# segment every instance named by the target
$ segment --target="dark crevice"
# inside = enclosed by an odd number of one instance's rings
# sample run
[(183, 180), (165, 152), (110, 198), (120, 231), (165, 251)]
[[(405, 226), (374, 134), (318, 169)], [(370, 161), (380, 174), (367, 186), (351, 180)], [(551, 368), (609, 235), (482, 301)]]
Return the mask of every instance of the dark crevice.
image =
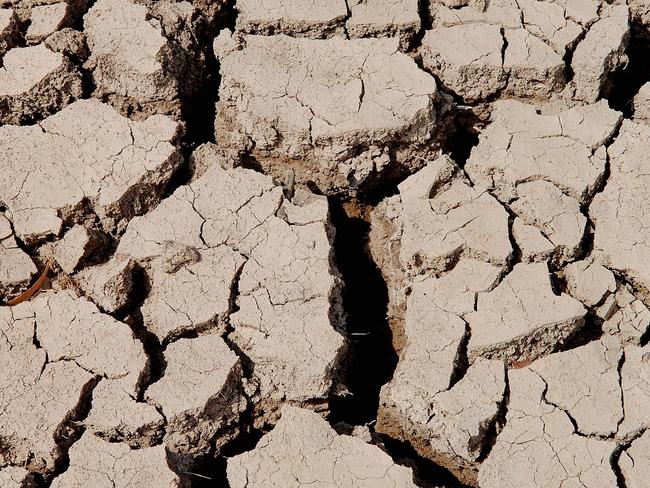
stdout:
[(432, 28), (432, 21), (430, 13), (430, 0), (418, 0), (418, 11), (421, 23), (420, 29), (414, 36), (411, 43), (410, 48), (411, 51), (417, 50), (421, 45), (426, 32)]
[[(242, 392), (246, 402), (246, 409), (241, 413), (238, 423), (232, 427), (236, 432), (234, 438), (221, 447), (217, 454), (215, 449), (209, 454), (201, 459), (194, 459), (191, 472), (181, 472), (189, 482), (189, 488), (229, 488), (230, 485), (227, 478), (227, 460), (232, 457), (253, 450), (264, 435), (271, 430), (272, 426), (267, 424), (259, 426), (258, 412), (255, 403), (248, 397), (246, 393)], [(228, 346), (239, 356), (245, 381), (249, 380), (252, 376), (254, 366), (252, 362), (233, 341), (224, 336)]]
[[(229, 488), (229, 483), (227, 477), (227, 459), (255, 448), (259, 440), (271, 427), (255, 428), (255, 422), (256, 418), (255, 405), (246, 392), (242, 390), (242, 394), (246, 400), (246, 408), (241, 414), (238, 422), (234, 428), (237, 430), (235, 437), (221, 448), (218, 453), (214, 451), (203, 459), (195, 460), (191, 473), (183, 473), (189, 482), (191, 488), (211, 488), (218, 487)], [(254, 374), (254, 363), (244, 352), (230, 336), (234, 332), (234, 327), (228, 323), (222, 337), (230, 349), (238, 356), (244, 382), (250, 382)], [(231, 288), (228, 317), (240, 310), (236, 300), (239, 295), (239, 282), (243, 268), (241, 267), (235, 277)]]
[(610, 459), (610, 463), (612, 470), (616, 476), (617, 484), (617, 488), (627, 488), (627, 484), (624, 476), (620, 468), (619, 461), (621, 456), (625, 450), (629, 446), (625, 447), (619, 445), (612, 454)]
[[(515, 219), (519, 216), (511, 209), (509, 204), (505, 204), (501, 204), (508, 214), (508, 231), (509, 241), (512, 249), (512, 253), (507, 266), (507, 270), (503, 274), (503, 278), (513, 269), (515, 265), (522, 262), (522, 252), (514, 236), (513, 229)], [(499, 201), (493, 194), (492, 196), (498, 201)]]
[[(399, 194), (398, 186), (401, 183), (414, 173), (413, 172), (398, 165), (390, 172), (384, 171), (380, 176), (380, 180), (369, 186), (361, 189), (356, 198), (351, 199), (346, 196), (340, 196), (330, 197), (330, 210), (333, 206), (333, 202), (337, 203), (341, 208), (344, 204), (348, 207), (358, 204), (360, 209), (359, 215), (363, 214), (363, 218), (367, 223), (369, 233), (369, 218), (371, 210), (380, 203), (387, 198)], [(339, 226), (334, 222), (335, 228)], [(367, 236), (363, 238), (365, 243)]]
[(621, 111), (626, 118), (631, 118), (634, 112), (633, 99), (643, 84), (650, 81), (650, 43), (643, 39), (638, 29), (632, 28), (632, 35), (627, 48), (628, 63), (625, 68), (614, 73), (612, 77), (608, 97), (609, 104), (611, 108)]
[(175, 170), (162, 192), (160, 198), (160, 202), (172, 195), (179, 187), (186, 185), (189, 183), (192, 176), (191, 168), (189, 162), (189, 158), (192, 152), (195, 147), (191, 144), (186, 146), (180, 151), (183, 156), (183, 160), (176, 170)]
[[(387, 287), (367, 248), (367, 244), (370, 227), (370, 215), (373, 205), (366, 200), (330, 198), (330, 210), (332, 223), (336, 230), (334, 249), (336, 265), (345, 283), (342, 294), (342, 303), (346, 316), (345, 332), (350, 343), (347, 356), (341, 369), (345, 376), (340, 379), (351, 395), (331, 399), (329, 420), (331, 424), (370, 425), (376, 420), (380, 389), (391, 377), (397, 362), (397, 356), (392, 345), (392, 337), (387, 318), (388, 294)], [(254, 449), (260, 438), (273, 427), (267, 424), (259, 426), (260, 413), (249, 398), (247, 408), (241, 417), (236, 438), (220, 450), (218, 457), (198, 463), (189, 475), (192, 488), (219, 486), (228, 487), (226, 468), (228, 458)], [(419, 457), (411, 447), (386, 438), (387, 450), (398, 463), (414, 467), (419, 486), (440, 486), (441, 480), (447, 486), (461, 486), (452, 474), (429, 461)], [(229, 337), (233, 329), (229, 326), (224, 337), (229, 346), (240, 358), (245, 379), (252, 379), (254, 365)], [(375, 194), (370, 199), (382, 200), (384, 195)], [(233, 296), (238, 296), (237, 285), (233, 289)], [(236, 311), (236, 305), (233, 299), (232, 312)], [(395, 192), (395, 186), (385, 191)]]
[(621, 356), (617, 365), (617, 372), (618, 380), (620, 395), (620, 399), (622, 410), (622, 414), (617, 423), (616, 433), (618, 432), (622, 423), (625, 418), (625, 398), (624, 389), (622, 383), (622, 371), (626, 360), (626, 356), (625, 349), (622, 350)]
[(500, 29), (500, 34), (502, 38), (501, 57), (501, 64), (502, 68), (504, 67), (505, 63), (505, 57), (508, 45), (508, 41), (506, 36), (505, 34), (505, 30), (502, 26)]
[(137, 401), (144, 402), (144, 393), (149, 386), (162, 378), (167, 367), (167, 363), (164, 354), (164, 350), (157, 336), (145, 328), (139, 320), (136, 326), (132, 325), (132, 329), (135, 336), (141, 342), (146, 355), (148, 359), (148, 368), (147, 375), (143, 377), (138, 386), (139, 392), (139, 397)]
[(225, 28), (234, 31), (239, 13), (237, 9), (235, 4), (235, 0), (227, 0), (224, 6), (224, 10), (221, 15), (221, 28)]
[[(346, 314), (345, 332), (350, 342), (348, 355), (342, 371), (342, 382), (350, 395), (331, 399), (329, 421), (334, 426), (346, 425), (349, 430), (353, 426), (369, 426), (377, 444), (385, 450), (396, 463), (413, 468), (415, 482), (422, 487), (444, 486), (461, 487), (459, 481), (449, 471), (418, 455), (411, 445), (373, 432), (373, 426), (378, 414), (380, 389), (392, 378), (398, 359), (393, 343), (388, 318), (388, 287), (368, 248), (370, 227), (370, 214), (374, 207), (373, 202), (383, 200), (375, 195), (369, 199), (353, 198), (345, 200), (330, 198), (330, 210), (332, 222), (336, 229), (334, 248), (337, 267), (344, 281), (343, 296), (343, 308)], [(389, 187), (384, 189), (389, 194), (397, 189)]]
[(141, 343), (148, 360), (148, 366), (147, 370), (140, 379), (137, 387), (139, 394), (136, 400), (139, 402), (144, 402), (144, 393), (149, 386), (159, 380), (164, 374), (167, 364), (164, 355), (164, 348), (158, 337), (147, 329), (144, 325), (143, 318), (140, 310), (151, 289), (151, 285), (149, 277), (144, 269), (139, 266), (135, 268), (133, 276), (133, 284), (132, 299), (127, 309), (123, 310), (117, 317), (125, 323), (129, 325), (134, 335)]
[(330, 419), (332, 423), (344, 422), (353, 425), (364, 425), (376, 419), (381, 387), (389, 381), (397, 364), (397, 356), (392, 345), (392, 334), (387, 320), (388, 300), (388, 288), (367, 247), (370, 229), (370, 216), (371, 206), (356, 199), (340, 201), (331, 197), (330, 202), (331, 220), (336, 229), (334, 245), (336, 263), (344, 282), (342, 297), (343, 305), (346, 315), (345, 331), (350, 342), (348, 358), (343, 369), (343, 381), (350, 394), (333, 402)]
[[(189, 151), (193, 150), (201, 144), (215, 141), (214, 125), (221, 78), (218, 61), (215, 56), (212, 46), (212, 42), (202, 43), (197, 43), (196, 48), (201, 50), (202, 59), (198, 68), (200, 72), (200, 80), (192, 79), (192, 83), (197, 83), (196, 87), (184, 102), (181, 108), (182, 119), (186, 122), (186, 129), (183, 144), (188, 152), (185, 156), (189, 160)], [(223, 28), (234, 30), (238, 13), (232, 0), (223, 3), (221, 9), (210, 18), (206, 11), (207, 24), (203, 26), (203, 31), (197, 34), (197, 39), (214, 39)]]
[(459, 344), (456, 359), (453, 370), (450, 377), (449, 386), (446, 390), (449, 391), (465, 376), (470, 365), (467, 350), (468, 345), (471, 338), (471, 330), (466, 321), (465, 323), (465, 333)]
[(189, 477), (191, 488), (229, 488), (230, 486), (227, 477), (227, 460), (232, 457), (253, 450), (266, 432), (266, 430), (252, 429), (254, 419), (251, 404), (248, 409), (244, 414), (241, 422), (239, 435), (232, 441), (225, 445), (221, 450), (218, 458), (207, 459), (202, 463), (198, 463)]
[(446, 139), (443, 146), (443, 152), (449, 154), (454, 161), (460, 168), (464, 168), (466, 162), (469, 158), (472, 150), (479, 142), (479, 132), (483, 125), (480, 117), (469, 108), (463, 108), (456, 105), (456, 109), (452, 113), (450, 127), (451, 132)]
[(610, 145), (615, 141), (620, 130), (620, 123), (614, 130), (611, 137), (602, 145), (607, 150), (605, 160), (605, 168), (602, 176), (595, 184), (595, 190), (581, 206), (580, 211), (587, 219), (584, 233), (578, 249), (579, 249), (574, 261), (583, 260), (590, 256), (594, 247), (595, 223), (591, 217), (589, 211), (590, 206), (597, 194), (604, 191), (611, 174), (611, 167), (608, 150)]
[(583, 326), (577, 330), (563, 342), (557, 345), (555, 349), (551, 352), (557, 352), (566, 351), (586, 345), (591, 342), (598, 340), (603, 336), (603, 320), (590, 311), (586, 314)]
[(90, 412), (92, 404), (92, 394), (94, 389), (101, 380), (101, 376), (95, 376), (86, 384), (80, 393), (80, 398), (76, 407), (68, 414), (54, 434), (54, 439), (60, 453), (60, 457), (57, 462), (54, 469), (45, 476), (41, 478), (42, 486), (50, 486), (53, 479), (67, 470), (69, 466), (69, 450), (75, 442), (79, 440), (85, 431), (83, 423)]
[(644, 435), (647, 429), (641, 429), (623, 443), (619, 443), (610, 457), (610, 465), (616, 477), (618, 488), (626, 488), (628, 486), (619, 464), (622, 455), (632, 444), (635, 440)]
[(639, 340), (639, 346), (641, 347), (645, 347), (650, 341), (650, 327), (648, 327), (648, 328), (642, 335)]
[(480, 455), (476, 462), (482, 463), (489, 455), (497, 440), (498, 435), (502, 432), (506, 425), (507, 421), (507, 415), (510, 398), (509, 379), (508, 373), (506, 370), (505, 379), (505, 388), (503, 398), (499, 405), (498, 411), (491, 423), (487, 427)]
[[(215, 132), (216, 106), (219, 99), (219, 89), (221, 82), (220, 66), (216, 58), (211, 43), (195, 45), (197, 52), (193, 54), (195, 59), (189, 61), (197, 66), (187, 66), (188, 70), (197, 72), (184, 75), (194, 86), (191, 92), (182, 98), (181, 109), (181, 118), (185, 124), (179, 147), (184, 161), (167, 184), (163, 197), (169, 196), (179, 187), (189, 183), (192, 176), (192, 172), (189, 162), (191, 154), (202, 144), (215, 142)], [(197, 38), (214, 39), (223, 28), (234, 29), (238, 13), (234, 6), (234, 2), (230, 1), (211, 17), (205, 12), (206, 23), (201, 27), (203, 32), (197, 34)]]
[(572, 44), (573, 45), (568, 46), (563, 57), (564, 67), (564, 78), (567, 85), (573, 80), (575, 74), (572, 67), (572, 61), (575, 50), (582, 41), (590, 29), (583, 26), (581, 26), (582, 30), (580, 34)]
[(189, 159), (189, 153), (202, 143), (215, 142), (214, 124), (216, 113), (216, 103), (218, 99), (218, 89), (220, 82), (219, 66), (211, 47), (204, 51), (204, 64), (202, 68), (202, 77), (197, 88), (183, 105), (181, 109), (182, 117), (187, 124), (183, 141), (186, 150), (185, 159)]
[(350, 39), (350, 36), (348, 31), (347, 24), (348, 20), (350, 19), (352, 14), (350, 9), (348, 0), (345, 0), (346, 10), (346, 14), (345, 18), (341, 21), (342, 23), (342, 27), (345, 39)]
[(397, 464), (412, 468), (414, 481), (420, 488), (437, 488), (441, 487), (450, 488), (470, 488), (469, 486), (461, 483), (450, 471), (419, 455), (415, 449), (409, 444), (380, 434), (378, 437), (381, 441), (384, 449)]

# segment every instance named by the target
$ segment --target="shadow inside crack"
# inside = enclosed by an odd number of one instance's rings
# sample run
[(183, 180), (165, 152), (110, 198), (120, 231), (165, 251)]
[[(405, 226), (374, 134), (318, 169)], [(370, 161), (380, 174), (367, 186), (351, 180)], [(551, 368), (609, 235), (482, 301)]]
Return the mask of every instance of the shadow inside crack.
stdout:
[(452, 488), (471, 488), (463, 484), (449, 471), (430, 460), (420, 456), (412, 446), (405, 442), (393, 439), (387, 436), (380, 435), (384, 448), (391, 456), (397, 464), (409, 467), (413, 469), (414, 481), (420, 488), (437, 488), (441, 487)]
[(632, 30), (632, 35), (627, 48), (626, 53), (628, 57), (628, 62), (625, 68), (614, 73), (609, 88), (609, 92), (606, 96), (609, 102), (610, 107), (623, 113), (625, 118), (631, 118), (634, 112), (633, 101), (634, 97), (642, 86), (650, 80), (650, 39), (643, 38), (642, 33), (643, 29), (634, 27)]
[(342, 422), (353, 425), (368, 424), (376, 419), (381, 387), (391, 379), (398, 359), (392, 344), (392, 335), (387, 318), (388, 302), (388, 288), (367, 247), (370, 228), (370, 212), (372, 207), (356, 199), (344, 201), (330, 198), (331, 219), (336, 231), (334, 246), (337, 267), (344, 281), (343, 296), (343, 306), (346, 316), (345, 332), (350, 342), (349, 353), (344, 363), (342, 382), (350, 393), (332, 402), (330, 423)]

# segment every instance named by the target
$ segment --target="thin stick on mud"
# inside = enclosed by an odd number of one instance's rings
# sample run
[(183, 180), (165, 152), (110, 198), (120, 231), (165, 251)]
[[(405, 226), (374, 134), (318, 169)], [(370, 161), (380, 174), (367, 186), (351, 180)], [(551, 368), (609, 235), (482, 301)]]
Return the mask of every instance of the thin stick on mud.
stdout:
[(27, 290), (18, 296), (11, 300), (5, 303), (4, 306), (14, 306), (23, 302), (29, 299), (39, 291), (45, 281), (50, 268), (50, 261), (48, 260), (46, 264), (45, 268), (42, 273), (39, 277), (37, 281)]

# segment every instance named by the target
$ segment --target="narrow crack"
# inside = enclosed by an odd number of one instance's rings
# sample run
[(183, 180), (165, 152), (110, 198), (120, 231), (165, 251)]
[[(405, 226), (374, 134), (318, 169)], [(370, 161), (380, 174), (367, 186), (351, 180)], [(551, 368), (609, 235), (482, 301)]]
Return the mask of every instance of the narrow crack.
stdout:
[[(241, 349), (230, 336), (234, 332), (234, 327), (228, 323), (222, 337), (230, 349), (238, 356), (242, 370), (244, 384), (242, 392), (246, 402), (245, 410), (240, 414), (239, 421), (236, 426), (237, 432), (232, 440), (226, 443), (220, 450), (218, 457), (214, 457), (214, 452), (194, 468), (193, 472), (189, 473), (190, 488), (212, 488), (216, 486), (228, 488), (229, 484), (226, 471), (228, 458), (238, 455), (253, 449), (264, 434), (270, 430), (270, 426), (266, 425), (261, 426), (257, 425), (256, 413), (256, 407), (249, 389), (254, 388), (254, 363)], [(242, 266), (235, 277), (230, 296), (228, 318), (238, 311), (237, 298), (239, 294), (239, 282), (243, 268)]]
[(388, 300), (388, 288), (367, 247), (370, 229), (370, 213), (372, 206), (358, 200), (341, 201), (331, 198), (330, 209), (333, 225), (336, 229), (334, 248), (336, 263), (344, 281), (343, 306), (346, 316), (345, 331), (350, 341), (349, 353), (345, 369), (347, 377), (342, 380), (351, 394), (336, 401), (330, 420), (334, 423), (343, 422), (353, 425), (364, 425), (376, 419), (381, 387), (390, 379), (397, 364), (397, 356), (392, 345), (392, 333), (387, 320)]
[(394, 439), (386, 435), (380, 434), (377, 437), (383, 449), (389, 454), (396, 464), (409, 467), (413, 470), (413, 478), (416, 485), (421, 488), (470, 488), (469, 486), (462, 483), (449, 471), (430, 460), (419, 455), (414, 447), (408, 443)]
[(486, 430), (486, 431), (481, 452), (477, 462), (482, 463), (488, 456), (496, 443), (498, 435), (503, 431), (507, 423), (507, 417), (510, 399), (510, 390), (508, 369), (506, 370), (505, 379), (505, 386), (504, 395), (498, 407), (498, 411), (494, 418)]
[(67, 470), (69, 466), (69, 450), (81, 437), (85, 430), (83, 423), (90, 412), (92, 404), (92, 393), (101, 380), (101, 376), (94, 376), (84, 387), (80, 393), (80, 399), (76, 406), (63, 420), (54, 435), (56, 444), (60, 454), (59, 460), (52, 471), (47, 474), (43, 479), (43, 486), (48, 487), (50, 486), (54, 478)]
[(642, 85), (650, 81), (650, 42), (644, 38), (646, 27), (632, 24), (632, 34), (626, 52), (629, 60), (625, 68), (614, 73), (611, 82), (612, 89), (607, 97), (610, 107), (622, 112), (625, 118), (631, 119), (634, 114), (633, 98), (638, 92)]
[(623, 413), (617, 423), (616, 432), (618, 432), (621, 424), (624, 420), (625, 416), (625, 397), (622, 382), (622, 370), (624, 366), (626, 360), (626, 356), (625, 349), (623, 349), (619, 362), (617, 366), (617, 371), (620, 394), (620, 400), (622, 408)]
[(345, 285), (343, 292), (343, 308), (346, 314), (346, 332), (351, 342), (349, 354), (345, 365), (343, 382), (350, 394), (331, 400), (331, 413), (328, 420), (339, 429), (343, 425), (350, 429), (354, 426), (368, 426), (373, 437), (373, 442), (387, 452), (397, 464), (414, 468), (414, 479), (417, 485), (423, 487), (443, 486), (450, 487), (462, 486), (450, 472), (418, 454), (414, 448), (407, 443), (374, 432), (374, 425), (380, 405), (379, 395), (382, 387), (391, 379), (398, 360), (393, 341), (393, 332), (388, 320), (388, 291), (387, 284), (372, 257), (368, 248), (370, 228), (370, 215), (375, 205), (362, 197), (345, 200), (330, 197), (330, 206), (332, 221), (337, 231), (334, 246), (336, 261)]
[(579, 247), (580, 251), (576, 257), (575, 261), (587, 259), (592, 254), (594, 246), (594, 238), (596, 225), (589, 212), (591, 204), (596, 196), (604, 191), (611, 175), (611, 165), (609, 153), (609, 148), (615, 141), (619, 133), (622, 124), (622, 120), (614, 129), (611, 136), (601, 145), (606, 150), (605, 160), (605, 168), (602, 177), (594, 184), (594, 190), (587, 200), (581, 206), (581, 212), (587, 219), (584, 233)]
[(620, 466), (620, 459), (623, 453), (631, 446), (634, 441), (644, 435), (647, 429), (641, 429), (624, 442), (618, 444), (618, 445), (610, 458), (610, 465), (616, 477), (618, 488), (629, 488)]
[(430, 14), (430, 8), (432, 0), (418, 0), (418, 9), (421, 25), (420, 29), (413, 37), (410, 48), (410, 53), (415, 53), (421, 47), (423, 38), (428, 30), (432, 29), (432, 20)]

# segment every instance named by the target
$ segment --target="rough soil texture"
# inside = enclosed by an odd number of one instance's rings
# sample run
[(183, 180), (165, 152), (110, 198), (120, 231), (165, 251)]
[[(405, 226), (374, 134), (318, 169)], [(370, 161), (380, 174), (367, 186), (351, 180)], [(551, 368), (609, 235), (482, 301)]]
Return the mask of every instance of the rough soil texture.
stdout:
[(285, 405), (281, 418), (273, 430), (260, 441), (254, 450), (228, 459), (228, 478), (232, 488), (279, 486), (296, 488), (308, 484), (337, 487), (351, 487), (406, 488), (415, 487), (410, 469), (396, 464), (386, 453), (356, 437), (338, 434), (327, 422), (314, 412)]
[(650, 471), (650, 173), (646, 167), (650, 133), (650, 4), (647, 0), (0, 0), (0, 488), (284, 488), (313, 486), (333, 488), (647, 488)]
[(394, 38), (348, 40), (338, 36), (330, 39), (316, 40), (277, 35), (271, 36), (230, 34), (223, 31), (215, 42), (215, 51), (220, 61), (222, 78), (217, 106), (216, 139), (221, 146), (238, 151), (248, 151), (261, 167), (272, 173), (293, 170), (299, 183), (313, 182), (321, 189), (329, 192), (348, 187), (357, 188), (368, 180), (404, 165), (411, 169), (423, 165), (415, 156), (425, 155), (435, 147), (438, 89), (434, 78), (422, 71), (410, 57), (398, 51), (398, 40)]

